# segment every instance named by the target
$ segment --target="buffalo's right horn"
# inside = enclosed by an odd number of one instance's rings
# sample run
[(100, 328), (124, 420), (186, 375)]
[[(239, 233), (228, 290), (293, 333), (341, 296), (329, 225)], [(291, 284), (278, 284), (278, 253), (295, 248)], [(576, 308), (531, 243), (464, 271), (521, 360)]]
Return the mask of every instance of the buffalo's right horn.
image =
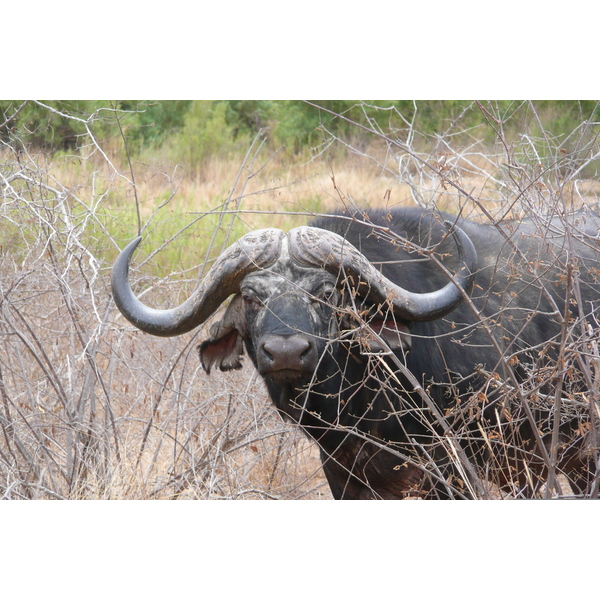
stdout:
[(137, 238), (122, 251), (114, 265), (111, 279), (113, 295), (117, 306), (126, 319), (141, 330), (153, 335), (165, 337), (175, 336), (188, 332), (206, 321), (230, 295), (239, 291), (240, 284), (244, 277), (251, 272), (271, 266), (280, 256), (284, 232), (278, 229), (268, 228), (246, 234), (222, 253), (189, 299), (179, 306), (171, 309), (161, 310), (151, 308), (143, 304), (135, 295), (130, 286), (128, 274), (131, 258), (141, 239)]
[(430, 321), (443, 317), (454, 309), (464, 299), (461, 289), (470, 293), (477, 268), (477, 253), (470, 239), (459, 227), (455, 227), (451, 232), (457, 245), (460, 268), (454, 281), (450, 281), (442, 288), (433, 292), (417, 293), (402, 288), (384, 276), (360, 251), (338, 234), (331, 231), (305, 226), (293, 229), (289, 232), (290, 244), (290, 253), (296, 261), (303, 266), (323, 268), (333, 274), (343, 273), (351, 277), (366, 287), (357, 289), (358, 293), (375, 304), (388, 304), (399, 318), (410, 321)]

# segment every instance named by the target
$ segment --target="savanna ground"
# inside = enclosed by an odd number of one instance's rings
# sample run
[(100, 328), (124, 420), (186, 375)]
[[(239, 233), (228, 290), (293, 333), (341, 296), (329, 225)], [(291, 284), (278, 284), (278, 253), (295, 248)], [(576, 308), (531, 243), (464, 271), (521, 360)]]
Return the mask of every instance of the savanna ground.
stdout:
[[(0, 244), (0, 495), (7, 499), (254, 499), (331, 499), (315, 447), (297, 428), (277, 416), (253, 367), (248, 361), (240, 372), (204, 374), (195, 347), (204, 337), (213, 319), (197, 331), (167, 340), (140, 333), (120, 316), (110, 294), (110, 268), (120, 249), (140, 232), (145, 237), (131, 270), (135, 289), (146, 302), (158, 308), (177, 305), (186, 297), (217, 254), (246, 231), (266, 226), (287, 229), (345, 205), (389, 207), (407, 205), (433, 206), (477, 219), (545, 217), (583, 206), (596, 207), (600, 199), (598, 122), (585, 118), (569, 131), (523, 130), (511, 141), (490, 105), (472, 108), (481, 112), (481, 127), (464, 131), (458, 121), (442, 135), (423, 135), (408, 121), (403, 131), (387, 132), (374, 125), (360, 143), (322, 129), (323, 145), (295, 158), (266, 143), (260, 133), (249, 142), (245, 153), (207, 159), (200, 170), (185, 169), (159, 156), (133, 157), (88, 135), (77, 149), (54, 156), (8, 139), (0, 147)], [(591, 385), (586, 396), (578, 399), (589, 416), (586, 427), (597, 427), (600, 373), (597, 322), (579, 353)], [(569, 495), (569, 489), (552, 488), (547, 495)], [(536, 128), (540, 116), (529, 106)], [(482, 142), (481, 129), (494, 132)]]

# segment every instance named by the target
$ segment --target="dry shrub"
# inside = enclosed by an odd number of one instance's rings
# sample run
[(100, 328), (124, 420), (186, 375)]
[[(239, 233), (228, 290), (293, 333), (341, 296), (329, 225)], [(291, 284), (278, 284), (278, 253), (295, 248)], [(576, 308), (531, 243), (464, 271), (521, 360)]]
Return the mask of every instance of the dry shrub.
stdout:
[[(120, 243), (113, 235), (122, 235), (127, 223), (119, 224), (118, 210), (109, 230), (102, 218), (103, 204), (121, 193), (124, 177), (105, 169), (101, 187), (98, 169), (81, 169), (79, 182), (67, 185), (59, 178), (64, 166), (49, 163), (46, 156), (25, 154), (6, 145), (2, 155), (2, 246), (0, 258), (0, 486), (2, 498), (136, 499), (155, 498), (330, 498), (314, 446), (296, 429), (282, 421), (269, 402), (261, 382), (251, 368), (233, 376), (207, 378), (193, 349), (199, 332), (171, 340), (149, 337), (130, 326), (115, 309), (110, 290), (110, 265)], [(139, 285), (167, 303), (174, 303), (190, 289), (189, 278), (152, 277), (141, 270), (137, 274)]]
[(195, 336), (172, 339), (151, 338), (125, 324), (112, 303), (106, 271), (95, 279), (76, 251), (62, 257), (49, 249), (29, 247), (39, 255), (33, 268), (18, 269), (11, 279), (6, 277), (6, 259), (3, 263), (2, 292), (2, 346), (0, 350), (0, 379), (2, 432), (0, 477), (3, 495), (8, 498), (146, 498), (319, 497), (327, 494), (314, 453), (302, 435), (275, 415), (262, 386), (250, 368), (238, 376), (206, 379), (193, 348)]
[[(487, 339), (478, 343), (495, 347), (499, 360), (489, 371), (478, 367), (478, 381), (466, 396), (450, 385), (446, 414), (439, 413), (426, 390), (420, 392), (420, 421), (429, 429), (432, 442), (426, 447), (401, 448), (406, 464), (416, 466), (435, 480), (442, 477), (449, 497), (598, 497), (600, 478), (600, 356), (599, 352), (600, 316), (598, 304), (593, 301), (583, 309), (582, 290), (592, 285), (597, 289), (600, 279), (600, 224), (598, 175), (600, 171), (600, 123), (589, 120), (559, 136), (544, 131), (536, 137), (524, 129), (518, 139), (509, 141), (500, 116), (491, 104), (478, 106), (496, 135), (494, 148), (479, 142), (457, 122), (441, 136), (424, 136), (409, 123), (404, 131), (388, 133), (373, 126), (369, 132), (385, 146), (385, 165), (382, 150), (364, 156), (384, 169), (394, 160), (398, 166), (398, 181), (409, 187), (413, 203), (433, 211), (442, 210), (497, 227), (505, 239), (502, 255), (497, 247), (490, 266), (509, 277), (506, 281), (543, 302), (551, 298), (551, 290), (558, 282), (567, 289), (566, 302), (551, 302), (546, 318), (560, 325), (560, 332), (538, 348), (522, 348), (518, 328), (513, 326), (511, 312), (519, 302), (517, 294), (508, 292), (496, 314), (486, 317), (471, 306)], [(502, 231), (509, 230), (525, 223), (518, 236), (538, 248), (526, 256)], [(419, 373), (407, 373), (398, 360), (395, 367), (417, 386), (436, 383), (419, 380)], [(535, 307), (513, 317), (522, 320), (522, 327), (539, 316)], [(576, 246), (596, 253), (584, 269)], [(415, 411), (414, 401), (403, 397), (400, 410)], [(460, 352), (459, 344), (470, 345), (467, 327), (454, 352)], [(351, 204), (350, 198), (340, 197), (343, 203)], [(352, 149), (345, 139), (336, 140)], [(393, 206), (388, 194), (385, 206)], [(424, 416), (431, 411), (437, 414), (431, 418)], [(385, 230), (377, 234), (385, 239)]]

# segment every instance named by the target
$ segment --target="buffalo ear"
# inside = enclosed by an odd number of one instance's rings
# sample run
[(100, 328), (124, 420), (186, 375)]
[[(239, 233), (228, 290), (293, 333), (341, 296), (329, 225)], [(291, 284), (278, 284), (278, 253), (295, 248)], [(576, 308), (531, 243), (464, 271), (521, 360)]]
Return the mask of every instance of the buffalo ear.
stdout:
[(362, 327), (356, 330), (355, 336), (361, 347), (366, 352), (383, 352), (389, 349), (393, 351), (398, 350), (409, 351), (412, 345), (412, 341), (409, 328), (407, 324), (396, 320), (371, 319), (368, 323), (368, 327)]
[(234, 369), (240, 369), (242, 365), (241, 359), (244, 353), (243, 337), (247, 336), (247, 329), (241, 294), (236, 294), (227, 309), (221, 320), (213, 324), (210, 330), (210, 337), (197, 347), (202, 365), (208, 375), (215, 364), (222, 372)]

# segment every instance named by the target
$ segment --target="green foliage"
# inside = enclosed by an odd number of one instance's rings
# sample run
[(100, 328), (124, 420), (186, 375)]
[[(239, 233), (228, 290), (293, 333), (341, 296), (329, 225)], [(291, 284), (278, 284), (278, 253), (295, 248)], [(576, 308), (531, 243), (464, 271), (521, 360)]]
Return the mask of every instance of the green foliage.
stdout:
[[(276, 144), (285, 146), (290, 152), (296, 153), (306, 146), (317, 146), (326, 135), (321, 126), (327, 130), (337, 134), (348, 130), (348, 123), (326, 112), (321, 111), (306, 103), (299, 101), (284, 101), (273, 104), (273, 138)], [(354, 103), (346, 101), (318, 101), (314, 103), (324, 108), (340, 114), (346, 114)]]
[(174, 135), (171, 146), (171, 151), (174, 159), (182, 161), (190, 168), (203, 163), (212, 156), (226, 156), (235, 148), (237, 139), (235, 132), (236, 126), (227, 120), (228, 103), (222, 102), (200, 101), (193, 101), (185, 114), (181, 131)]
[(102, 109), (111, 109), (110, 103), (101, 101), (44, 101), (40, 103), (28, 102), (21, 108), (16, 117), (12, 118), (24, 102), (21, 101), (0, 101), (0, 126), (0, 138), (4, 141), (16, 139), (35, 148), (53, 151), (77, 148), (81, 139), (87, 135), (86, 120), (89, 124), (90, 130), (97, 136), (101, 138), (107, 135), (114, 120), (111, 113), (102, 112)]
[(158, 145), (167, 141), (175, 133), (181, 130), (184, 124), (184, 118), (191, 104), (190, 100), (169, 100), (165, 101), (125, 101), (121, 103), (121, 109), (135, 112), (135, 118), (131, 120), (131, 126), (128, 131), (128, 139), (137, 141), (142, 145)]
[[(597, 101), (483, 101), (480, 106), (472, 101), (449, 100), (393, 101), (372, 101), (332, 100), (314, 101), (321, 109), (302, 101), (237, 100), (205, 101), (176, 100), (146, 101), (56, 101), (40, 103), (29, 102), (15, 115), (22, 103), (18, 101), (0, 101), (0, 139), (5, 141), (18, 139), (25, 144), (54, 152), (74, 149), (83, 144), (89, 144), (86, 125), (99, 140), (120, 139), (123, 131), (131, 155), (140, 156), (149, 151), (160, 152), (169, 160), (183, 164), (190, 170), (201, 168), (210, 157), (226, 157), (236, 152), (243, 154), (256, 134), (262, 130), (273, 149), (281, 148), (290, 158), (318, 146), (332, 134), (343, 138), (358, 146), (372, 139), (368, 132), (349, 123), (346, 119), (403, 139), (410, 127), (422, 134), (433, 137), (448, 132), (477, 130), (476, 136), (484, 142), (495, 141), (496, 130), (501, 130), (507, 140), (518, 142), (525, 134), (535, 137), (543, 134), (554, 140), (557, 147), (585, 120), (597, 123), (600, 119), (600, 109)], [(576, 135), (570, 138), (568, 152), (575, 146), (580, 138)], [(589, 128), (579, 134), (594, 135)]]
[(253, 135), (269, 126), (272, 116), (274, 102), (262, 100), (233, 100), (224, 102), (227, 106), (227, 121), (234, 126), (234, 133), (236, 136), (241, 134), (248, 135)]

